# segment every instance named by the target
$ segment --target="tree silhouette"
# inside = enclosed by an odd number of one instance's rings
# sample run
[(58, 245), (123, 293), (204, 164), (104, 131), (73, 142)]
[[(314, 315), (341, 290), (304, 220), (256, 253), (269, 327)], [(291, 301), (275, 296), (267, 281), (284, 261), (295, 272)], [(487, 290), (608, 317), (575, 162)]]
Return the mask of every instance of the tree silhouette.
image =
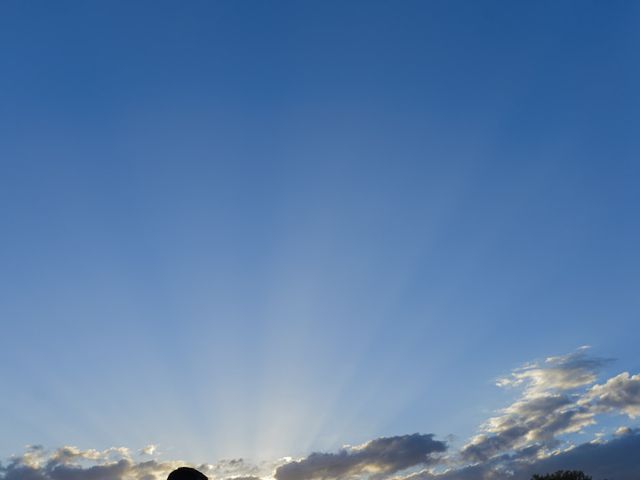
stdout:
[(530, 480), (592, 480), (591, 476), (587, 475), (583, 472), (578, 470), (568, 471), (570, 470), (560, 470), (555, 472), (542, 475), (534, 474)]

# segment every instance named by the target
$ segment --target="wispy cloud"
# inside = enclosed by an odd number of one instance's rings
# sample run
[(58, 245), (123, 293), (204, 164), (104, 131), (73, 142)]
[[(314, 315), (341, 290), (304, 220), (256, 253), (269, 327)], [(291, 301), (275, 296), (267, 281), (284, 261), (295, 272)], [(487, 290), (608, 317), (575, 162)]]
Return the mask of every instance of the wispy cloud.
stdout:
[(515, 370), (509, 376), (499, 379), (497, 385), (503, 387), (514, 387), (525, 386), (527, 396), (533, 396), (554, 391), (565, 391), (591, 384), (596, 381), (598, 371), (613, 360), (609, 359), (594, 357), (590, 355), (588, 346), (582, 346), (575, 352), (566, 355), (549, 357), (542, 363), (531, 363)]

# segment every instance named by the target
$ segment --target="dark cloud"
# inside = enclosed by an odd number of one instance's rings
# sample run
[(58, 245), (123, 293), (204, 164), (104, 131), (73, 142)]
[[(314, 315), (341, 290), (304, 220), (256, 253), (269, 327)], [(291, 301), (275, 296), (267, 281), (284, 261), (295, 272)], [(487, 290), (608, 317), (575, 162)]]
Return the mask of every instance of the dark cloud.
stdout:
[(86, 468), (62, 465), (58, 465), (52, 468), (48, 469), (48, 476), (53, 480), (108, 480), (119, 479), (132, 470), (132, 465), (130, 461), (124, 459), (114, 463), (105, 465), (96, 465)]
[(331, 479), (339, 479), (362, 475), (384, 475), (394, 473), (418, 465), (426, 465), (433, 462), (436, 454), (444, 452), (447, 448), (445, 443), (433, 439), (433, 434), (417, 434), (375, 439), (361, 446), (344, 449), (336, 453), (313, 453), (302, 460), (286, 464), (278, 468), (275, 473), (275, 479), (280, 480)]
[(567, 451), (541, 459), (529, 464), (524, 464), (519, 468), (517, 480), (528, 480), (533, 473), (547, 473), (562, 469), (567, 470), (582, 470), (593, 476), (596, 480), (608, 478), (614, 480), (638, 480), (640, 476), (640, 434), (633, 433), (605, 442), (598, 442), (586, 443)]
[(28, 467), (17, 465), (9, 465), (8, 467), (2, 468), (2, 474), (1, 478), (4, 480), (49, 480), (49, 479), (44, 472), (37, 468)]
[(533, 474), (543, 474), (563, 470), (581, 470), (590, 475), (596, 480), (638, 480), (640, 476), (640, 433), (631, 429), (629, 433), (605, 442), (595, 442), (585, 443), (574, 448), (539, 458), (529, 452), (523, 451), (494, 458), (486, 462), (454, 468), (440, 474), (425, 472), (411, 475), (399, 480), (530, 480)]

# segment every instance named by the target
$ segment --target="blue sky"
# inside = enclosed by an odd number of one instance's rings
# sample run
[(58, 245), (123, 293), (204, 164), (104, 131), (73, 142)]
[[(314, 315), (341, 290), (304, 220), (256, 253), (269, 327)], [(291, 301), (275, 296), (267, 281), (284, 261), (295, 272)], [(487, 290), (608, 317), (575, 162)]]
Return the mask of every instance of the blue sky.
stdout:
[(603, 380), (617, 373), (638, 373), (640, 238), (640, 90), (640, 5), (634, 2), (318, 2), (150, 2), (8, 2), (0, 5), (0, 177), (2, 329), (0, 418), (2, 459), (32, 444), (102, 449), (157, 444), (169, 456), (200, 462), (233, 457), (263, 458), (294, 457), (414, 432), (433, 432), (462, 446), (491, 414), (511, 400), (494, 382), (520, 365), (590, 345), (594, 356), (617, 359), (602, 365)]

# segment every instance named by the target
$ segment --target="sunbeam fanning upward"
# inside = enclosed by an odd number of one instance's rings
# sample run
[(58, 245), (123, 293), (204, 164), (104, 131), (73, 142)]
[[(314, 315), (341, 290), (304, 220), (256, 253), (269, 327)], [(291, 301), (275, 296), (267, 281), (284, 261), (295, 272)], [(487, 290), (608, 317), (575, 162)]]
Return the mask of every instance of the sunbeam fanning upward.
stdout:
[(176, 466), (195, 466), (211, 480), (525, 480), (555, 470), (583, 470), (595, 480), (637, 480), (640, 404), (639, 318), (640, 246), (640, 2), (386, 1), (87, 1), (6, 1), (0, 3), (0, 197), (1, 241), (0, 480), (163, 480)]

